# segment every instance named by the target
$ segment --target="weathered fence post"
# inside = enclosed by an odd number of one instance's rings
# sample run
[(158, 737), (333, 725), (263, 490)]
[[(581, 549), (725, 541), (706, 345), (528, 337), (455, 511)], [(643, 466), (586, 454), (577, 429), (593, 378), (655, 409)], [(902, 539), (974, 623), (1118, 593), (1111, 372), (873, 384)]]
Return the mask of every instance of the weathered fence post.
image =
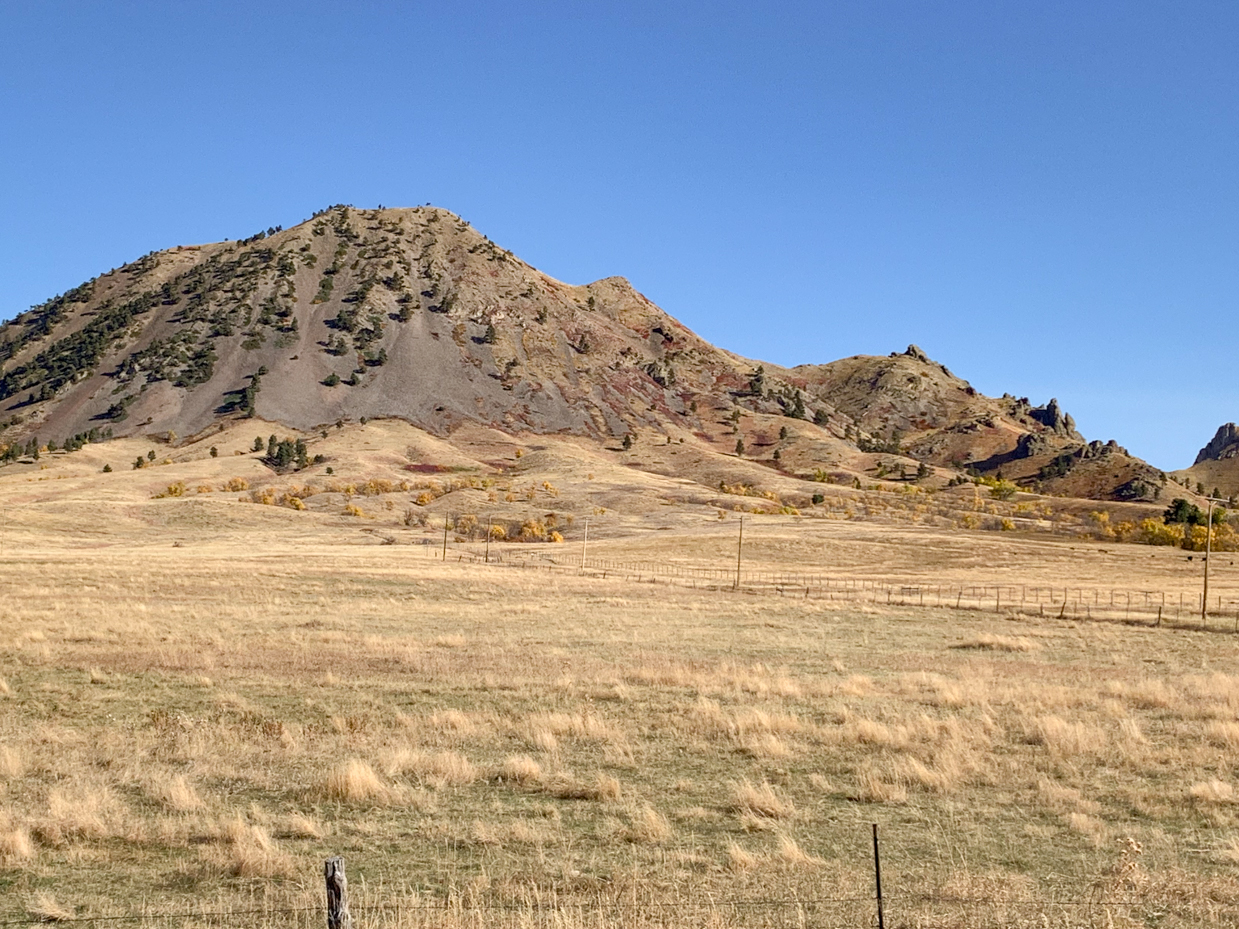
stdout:
[(878, 834), (878, 824), (872, 823), (872, 830), (874, 861), (876, 897), (878, 924), (879, 929), (884, 929), (884, 912), (882, 892)]
[(324, 866), (327, 900), (327, 921), (328, 929), (352, 929), (352, 920), (348, 909), (347, 890), (347, 880), (345, 874), (345, 863), (343, 857), (336, 856), (325, 860)]

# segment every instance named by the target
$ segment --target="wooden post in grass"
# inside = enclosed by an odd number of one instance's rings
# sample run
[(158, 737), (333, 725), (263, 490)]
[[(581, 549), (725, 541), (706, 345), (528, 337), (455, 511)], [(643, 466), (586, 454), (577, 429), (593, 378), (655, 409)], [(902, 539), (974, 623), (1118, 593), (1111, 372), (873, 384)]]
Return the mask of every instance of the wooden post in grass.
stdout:
[(345, 863), (343, 857), (336, 856), (325, 860), (324, 871), (327, 899), (327, 921), (328, 929), (352, 929), (352, 920), (348, 909), (347, 890), (347, 880), (345, 874)]
[(878, 824), (872, 823), (872, 831), (875, 877), (876, 896), (878, 925), (879, 929), (884, 929), (884, 915), (881, 879), (878, 833)]
[(733, 586), (733, 590), (738, 590), (740, 586), (742, 555), (743, 527), (744, 518), (742, 514), (740, 517), (735, 578)]
[(1206, 548), (1204, 557), (1203, 590), (1201, 601), (1201, 620), (1202, 628), (1207, 627), (1207, 605), (1209, 590), (1209, 561), (1211, 554), (1212, 522), (1212, 512), (1214, 501), (1214, 497), (1208, 497), (1208, 502), (1206, 526)]

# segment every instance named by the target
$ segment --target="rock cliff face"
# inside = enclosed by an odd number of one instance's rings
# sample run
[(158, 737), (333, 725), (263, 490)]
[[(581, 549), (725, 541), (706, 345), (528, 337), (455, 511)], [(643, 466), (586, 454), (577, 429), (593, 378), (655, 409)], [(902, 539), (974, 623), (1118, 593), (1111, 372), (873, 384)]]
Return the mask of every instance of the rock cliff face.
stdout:
[(1202, 493), (1211, 493), (1216, 490), (1223, 497), (1239, 497), (1239, 427), (1234, 423), (1226, 423), (1219, 427), (1212, 439), (1201, 449), (1191, 467), (1173, 473), (1173, 477), (1189, 488), (1199, 488)]
[(1196, 458), (1194, 464), (1199, 464), (1210, 460), (1217, 461), (1239, 457), (1239, 427), (1234, 423), (1226, 423), (1219, 428), (1212, 440), (1201, 449)]
[(221, 420), (257, 416), (304, 432), (343, 420), (396, 417), (440, 437), (468, 424), (514, 433), (563, 433), (605, 443), (645, 430), (728, 445), (739, 416), (774, 416), (803, 421), (802, 434), (813, 438), (797, 454), (804, 467), (870, 468), (872, 455), (894, 455), (938, 466), (1003, 474), (1071, 494), (1086, 460), (1090, 495), (1113, 495), (1133, 480), (1131, 458), (1095, 455), (1055, 400), (1036, 408), (1025, 398), (986, 398), (915, 345), (886, 357), (857, 357), (788, 369), (744, 359), (705, 342), (617, 276), (578, 287), (557, 281), (518, 259), (450, 212), (434, 208), (363, 210), (333, 207), (289, 230), (271, 229), (241, 241), (180, 247), (148, 255), (26, 312), (0, 329), (0, 444), (126, 434), (197, 434)]

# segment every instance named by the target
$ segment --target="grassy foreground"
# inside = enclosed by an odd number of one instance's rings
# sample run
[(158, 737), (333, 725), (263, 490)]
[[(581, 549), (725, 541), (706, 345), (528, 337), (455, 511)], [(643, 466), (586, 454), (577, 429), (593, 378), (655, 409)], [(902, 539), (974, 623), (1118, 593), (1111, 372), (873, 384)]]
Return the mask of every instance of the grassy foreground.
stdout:
[(321, 859), (346, 855), (361, 925), (872, 925), (870, 822), (881, 824), (889, 926), (1233, 924), (1239, 917), (1239, 822), (1234, 768), (1239, 756), (1239, 643), (1231, 635), (935, 610), (886, 610), (436, 562), (418, 547), (319, 544), (277, 536), (249, 548), (230, 542), (61, 548), (50, 542), (5, 553), (6, 596), (0, 610), (0, 919), (306, 908), (214, 920), (221, 923), (321, 925)]

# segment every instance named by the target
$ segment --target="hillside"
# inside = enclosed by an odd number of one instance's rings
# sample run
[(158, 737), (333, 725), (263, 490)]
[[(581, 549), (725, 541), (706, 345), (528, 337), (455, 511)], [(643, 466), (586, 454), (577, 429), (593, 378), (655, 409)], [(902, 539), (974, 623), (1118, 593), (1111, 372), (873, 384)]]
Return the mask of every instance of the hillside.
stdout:
[(1192, 466), (1172, 473), (1173, 478), (1191, 488), (1202, 487), (1205, 493), (1213, 493), (1228, 498), (1239, 496), (1239, 427), (1234, 423), (1226, 423), (1219, 427), (1213, 438), (1200, 450)]
[[(448, 211), (434, 208), (359, 210), (341, 205), (291, 229), (270, 229), (242, 241), (170, 248), (109, 272), (25, 313), (0, 329), (0, 411), (11, 458), (49, 441), (71, 448), (107, 436), (193, 437), (253, 416), (310, 435), (336, 423), (394, 418), (449, 441), (466, 425), (517, 434), (572, 436), (612, 450), (637, 438), (684, 445), (697, 475), (730, 467), (741, 441), (744, 457), (799, 477), (829, 470), (841, 482), (922, 471), (922, 480), (941, 483), (962, 470), (1009, 478), (1053, 494), (1130, 501), (1155, 501), (1165, 476), (1112, 443), (1086, 442), (1055, 401), (1036, 407), (1027, 399), (985, 397), (915, 347), (887, 357), (857, 357), (788, 369), (749, 360), (709, 345), (618, 277), (573, 287), (524, 263)], [(674, 474), (680, 461), (658, 466)]]

